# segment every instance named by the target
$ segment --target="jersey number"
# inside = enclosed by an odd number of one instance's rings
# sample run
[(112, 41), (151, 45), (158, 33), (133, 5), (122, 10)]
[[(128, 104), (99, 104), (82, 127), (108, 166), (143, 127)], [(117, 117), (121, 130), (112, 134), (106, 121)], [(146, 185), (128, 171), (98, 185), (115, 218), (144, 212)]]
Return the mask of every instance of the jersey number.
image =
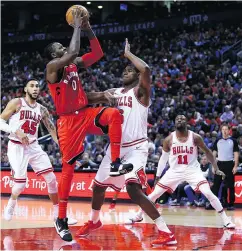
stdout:
[(77, 87), (76, 80), (73, 80), (72, 83), (72, 87), (74, 91), (78, 88)]
[(181, 164), (188, 165), (188, 156), (186, 155), (179, 155), (178, 158), (178, 164)]
[(33, 121), (32, 122), (28, 120), (22, 125), (21, 129), (23, 129), (24, 133), (34, 135), (36, 132), (37, 123)]

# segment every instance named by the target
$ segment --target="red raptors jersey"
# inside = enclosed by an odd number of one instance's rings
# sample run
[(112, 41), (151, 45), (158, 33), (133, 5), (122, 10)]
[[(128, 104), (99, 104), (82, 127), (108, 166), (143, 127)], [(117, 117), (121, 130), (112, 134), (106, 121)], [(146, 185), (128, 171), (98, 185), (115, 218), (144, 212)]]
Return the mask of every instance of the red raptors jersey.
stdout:
[(48, 83), (48, 86), (55, 105), (56, 109), (58, 115), (63, 115), (65, 114), (72, 113), (86, 106), (87, 106), (88, 102), (87, 97), (82, 87), (81, 82), (78, 75), (77, 68), (75, 64), (71, 64), (63, 68), (64, 69), (63, 76), (60, 82), (52, 84)]

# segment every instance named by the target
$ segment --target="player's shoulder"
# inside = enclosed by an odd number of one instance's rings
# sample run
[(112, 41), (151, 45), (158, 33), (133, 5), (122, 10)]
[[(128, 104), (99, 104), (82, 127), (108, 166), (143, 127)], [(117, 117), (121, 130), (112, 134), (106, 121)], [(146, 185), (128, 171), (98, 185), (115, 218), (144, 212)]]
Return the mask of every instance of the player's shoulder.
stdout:
[(171, 143), (173, 138), (173, 134), (175, 132), (171, 132), (173, 133), (170, 133), (170, 135), (169, 135), (164, 139), (164, 143), (166, 143), (170, 144)]
[(16, 107), (20, 105), (21, 105), (21, 98), (13, 98), (15, 99), (11, 99), (8, 103), (8, 105), (12, 106), (16, 106)]
[(199, 134), (189, 130), (189, 131), (192, 135), (194, 138), (202, 138)]
[(47, 63), (46, 68), (47, 66), (47, 68), (51, 66), (60, 60), (59, 58), (55, 58), (51, 60)]
[(46, 107), (38, 102), (37, 103), (37, 104), (39, 107), (41, 111), (45, 111), (48, 110)]

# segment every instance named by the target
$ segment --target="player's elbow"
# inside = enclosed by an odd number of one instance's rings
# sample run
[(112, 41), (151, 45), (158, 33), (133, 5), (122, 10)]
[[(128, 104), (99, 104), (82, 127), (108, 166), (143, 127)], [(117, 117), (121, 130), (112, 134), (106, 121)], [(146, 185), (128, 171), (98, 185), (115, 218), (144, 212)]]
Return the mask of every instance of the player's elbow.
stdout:
[(73, 60), (77, 57), (78, 57), (78, 52), (76, 51), (72, 51), (68, 52), (69, 55), (72, 61)]
[(104, 55), (103, 50), (101, 48), (100, 50), (97, 54), (97, 60), (100, 60)]
[(151, 71), (149, 66), (147, 65), (146, 65), (144, 70), (146, 71), (144, 72), (150, 73)]

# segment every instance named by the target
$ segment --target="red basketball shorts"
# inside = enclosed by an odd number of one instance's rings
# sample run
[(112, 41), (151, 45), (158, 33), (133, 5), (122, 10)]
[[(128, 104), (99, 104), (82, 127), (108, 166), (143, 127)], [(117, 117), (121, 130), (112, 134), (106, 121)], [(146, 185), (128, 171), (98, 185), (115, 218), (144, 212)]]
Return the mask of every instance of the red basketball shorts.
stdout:
[(61, 116), (57, 121), (57, 129), (59, 144), (62, 155), (62, 161), (71, 164), (73, 164), (79, 156), (83, 153), (84, 149), (83, 143), (87, 134), (102, 135), (105, 133), (104, 128), (101, 128), (98, 122), (98, 118), (102, 113), (105, 107), (99, 107), (95, 108), (89, 107), (81, 110), (73, 114)]

